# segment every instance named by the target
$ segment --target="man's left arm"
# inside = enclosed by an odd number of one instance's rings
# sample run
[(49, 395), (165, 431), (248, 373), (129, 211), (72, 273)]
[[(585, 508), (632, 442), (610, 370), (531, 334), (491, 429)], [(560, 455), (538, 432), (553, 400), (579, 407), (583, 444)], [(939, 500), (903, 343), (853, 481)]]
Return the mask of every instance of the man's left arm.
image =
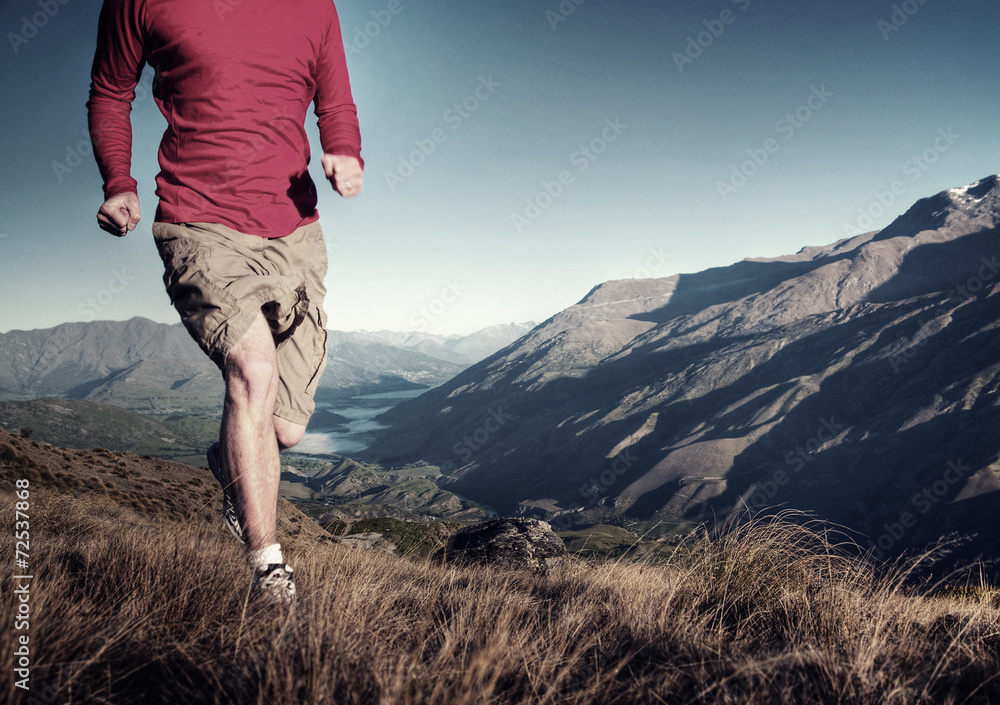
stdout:
[(317, 63), (315, 108), (323, 151), (322, 164), (326, 175), (336, 191), (346, 198), (358, 195), (362, 189), (364, 161), (361, 157), (361, 139), (356, 106), (353, 99), (340, 25), (335, 6), (331, 0), (326, 30), (326, 34)]
[(97, 46), (92, 67), (90, 94), (87, 102), (89, 130), (94, 154), (104, 183), (105, 201), (97, 215), (99, 227), (115, 235), (123, 236), (135, 228), (140, 218), (140, 209), (136, 181), (131, 175), (132, 132), (130, 114), (135, 91), (145, 60), (140, 23), (141, 0), (105, 0), (100, 14)]

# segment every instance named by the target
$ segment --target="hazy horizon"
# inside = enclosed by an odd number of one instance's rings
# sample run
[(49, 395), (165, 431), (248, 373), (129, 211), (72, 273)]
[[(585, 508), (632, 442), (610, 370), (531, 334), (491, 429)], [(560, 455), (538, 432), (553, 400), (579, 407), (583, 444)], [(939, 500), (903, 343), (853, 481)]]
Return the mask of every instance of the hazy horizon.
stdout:
[[(445, 333), (433, 333), (429, 331), (411, 330), (395, 330), (381, 329), (377, 330), (363, 329), (346, 330), (332, 327), (327, 327), (329, 331), (375, 335), (382, 333), (414, 334), (418, 333), (441, 338), (463, 338), (472, 336), (490, 328), (507, 325), (537, 325), (539, 322), (529, 321), (508, 321), (489, 324), (467, 332)], [(173, 321), (169, 320), (159, 321), (139, 314), (125, 318), (98, 318), (87, 320), (71, 320), (63, 321), (50, 325), (21, 328), (16, 327), (0, 330), (0, 335), (19, 331), (28, 332), (39, 330), (46, 330), (68, 324), (88, 324), (105, 322), (118, 323), (125, 323), (135, 318), (144, 318), (158, 324), (178, 326), (184, 325), (179, 320)]]
[[(311, 113), (306, 123), (313, 145), (312, 173), (320, 192), (319, 210), (330, 254), (328, 311), (331, 329), (412, 331), (462, 335), (502, 322), (543, 320), (582, 299), (593, 286), (612, 279), (665, 276), (731, 264), (747, 257), (776, 257), (884, 226), (918, 199), (997, 173), (1000, 68), (983, 58), (992, 50), (1000, 6), (987, 1), (816, 4), (743, 0), (662, 3), (516, 2), (497, 9), (451, 3), (376, 0), (338, 4), (361, 124), (366, 164), (365, 194), (350, 202), (339, 200), (320, 176), (317, 133)], [(134, 107), (133, 175), (138, 179), (144, 220), (130, 237), (117, 241), (95, 226), (102, 188), (86, 135), (86, 102), (100, 0), (77, 0), (67, 4), (14, 0), (0, 8), (7, 43), (0, 53), (4, 92), (13, 107), (1, 117), (0, 143), (11, 167), (0, 176), (5, 201), (0, 218), (0, 296), (11, 303), (0, 317), (0, 330), (45, 328), (75, 320), (144, 318), (174, 324), (149, 229), (155, 209), (156, 149), (165, 123), (150, 96), (151, 71), (146, 67)]]

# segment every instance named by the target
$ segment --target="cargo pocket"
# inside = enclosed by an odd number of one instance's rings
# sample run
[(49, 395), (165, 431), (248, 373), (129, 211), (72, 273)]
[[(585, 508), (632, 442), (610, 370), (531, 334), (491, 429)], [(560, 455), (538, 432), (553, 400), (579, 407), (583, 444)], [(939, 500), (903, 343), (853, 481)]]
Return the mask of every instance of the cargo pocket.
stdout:
[(300, 286), (293, 291), (281, 294), (261, 305), (261, 310), (271, 329), (276, 345), (280, 344), (290, 337), (304, 320), (309, 310), (309, 301), (304, 287)]
[(221, 367), (224, 362), (225, 351), (220, 349), (220, 342), (224, 340), (229, 322), (239, 311), (238, 303), (234, 297), (210, 280), (199, 263), (207, 262), (211, 256), (211, 248), (199, 242), (181, 239), (156, 242), (165, 269), (164, 282), (167, 293), (187, 330), (203, 350)]
[(324, 311), (321, 307), (315, 307), (316, 322), (319, 330), (315, 333), (316, 349), (314, 350), (312, 371), (314, 369), (313, 375), (306, 387), (306, 394), (311, 398), (314, 396), (327, 363), (328, 347), (328, 336), (326, 328), (326, 319)]

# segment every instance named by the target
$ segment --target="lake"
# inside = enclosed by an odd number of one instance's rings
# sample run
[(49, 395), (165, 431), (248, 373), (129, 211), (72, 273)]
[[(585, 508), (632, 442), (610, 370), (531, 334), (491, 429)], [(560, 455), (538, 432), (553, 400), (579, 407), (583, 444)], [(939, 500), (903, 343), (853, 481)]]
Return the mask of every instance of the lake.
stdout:
[(348, 423), (334, 430), (307, 431), (304, 438), (295, 448), (295, 453), (318, 454), (350, 454), (365, 450), (371, 443), (371, 432), (387, 428), (373, 419), (404, 400), (414, 398), (424, 393), (428, 389), (418, 389), (356, 396), (334, 404), (317, 404), (317, 410), (324, 409), (349, 419)]

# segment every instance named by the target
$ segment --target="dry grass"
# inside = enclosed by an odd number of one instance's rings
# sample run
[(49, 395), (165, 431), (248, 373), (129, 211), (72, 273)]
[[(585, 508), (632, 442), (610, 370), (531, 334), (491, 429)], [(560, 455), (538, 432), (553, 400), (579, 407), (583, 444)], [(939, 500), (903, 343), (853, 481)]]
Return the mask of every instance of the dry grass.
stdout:
[[(951, 592), (949, 598), (905, 589), (902, 570), (885, 575), (838, 550), (830, 538), (809, 525), (777, 519), (749, 523), (686, 542), (662, 565), (648, 565), (626, 559), (598, 564), (576, 561), (545, 577), (488, 569), (455, 569), (330, 543), (286, 508), (281, 530), (301, 595), (291, 609), (266, 609), (246, 601), (249, 578), (239, 548), (222, 529), (215, 500), (196, 511), (135, 501), (140, 487), (204, 502), (179, 469), (129, 456), (118, 459), (131, 479), (114, 478), (119, 494), (87, 479), (62, 450), (9, 441), (0, 475), (32, 475), (32, 701), (46, 704), (155, 703), (442, 703), (737, 703), (749, 705), (783, 703), (1000, 703), (1000, 603), (997, 592), (980, 586)], [(12, 684), (13, 656), (9, 641), (0, 652), (0, 699), (19, 700)], [(11, 483), (0, 479), (3, 526), (14, 527)], [(48, 480), (59, 462), (76, 478), (62, 484)], [(11, 571), (5, 571), (0, 590), (12, 595)], [(5, 624), (12, 624), (11, 601), (4, 600)]]
[[(302, 596), (292, 608), (275, 611), (245, 604), (247, 577), (237, 546), (205, 525), (165, 521), (154, 527), (115, 525), (114, 532), (93, 519), (93, 506), (68, 510), (57, 494), (35, 491), (35, 515), (61, 508), (60, 521), (41, 524), (33, 541), (33, 691), (54, 694), (51, 703), (701, 703), (951, 703), (1000, 701), (999, 614), (988, 591), (971, 591), (959, 600), (905, 594), (897, 578), (878, 577), (862, 562), (841, 556), (825, 537), (807, 528), (778, 520), (747, 525), (684, 545), (668, 565), (572, 563), (564, 572), (544, 577), (486, 569), (455, 570), (335, 545), (303, 544), (292, 555)], [(11, 691), (11, 649), (0, 656), (4, 694)], [(9, 596), (13, 587), (5, 577), (1, 589)]]

